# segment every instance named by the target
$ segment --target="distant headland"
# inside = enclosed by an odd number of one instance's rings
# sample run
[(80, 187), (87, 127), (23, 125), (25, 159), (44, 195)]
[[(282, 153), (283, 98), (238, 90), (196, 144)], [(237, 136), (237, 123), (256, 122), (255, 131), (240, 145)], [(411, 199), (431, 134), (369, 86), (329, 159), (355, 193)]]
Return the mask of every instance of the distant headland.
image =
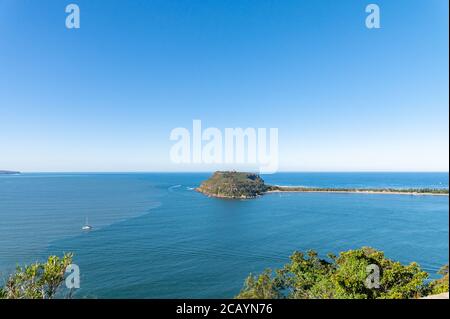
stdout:
[(268, 191), (270, 186), (265, 185), (264, 181), (258, 174), (232, 171), (217, 171), (207, 180), (202, 183), (196, 190), (209, 196), (224, 198), (254, 198)]
[(7, 175), (16, 174), (20, 174), (20, 172), (16, 171), (0, 170), (0, 175)]
[(394, 188), (330, 188), (308, 187), (295, 187), (285, 186), (267, 185), (261, 177), (255, 173), (251, 173), (231, 171), (217, 171), (207, 180), (203, 182), (196, 190), (208, 196), (220, 198), (243, 199), (255, 198), (266, 193), (287, 192), (301, 192), (305, 193), (309, 192), (338, 193), (384, 194), (426, 195), (444, 195), (448, 196), (450, 190), (446, 189), (422, 188), (396, 189)]

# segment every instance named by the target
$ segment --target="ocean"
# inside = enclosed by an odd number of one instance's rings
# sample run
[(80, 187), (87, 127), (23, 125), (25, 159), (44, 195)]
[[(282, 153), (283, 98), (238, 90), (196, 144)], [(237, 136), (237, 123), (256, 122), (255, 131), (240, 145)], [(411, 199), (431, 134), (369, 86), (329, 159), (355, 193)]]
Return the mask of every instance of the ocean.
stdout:
[[(18, 175), (0, 175), (0, 277), (3, 281), (16, 265), (44, 260), (48, 255), (72, 252), (81, 272), (81, 287), (75, 294), (75, 298), (231, 298), (239, 292), (246, 277), (251, 273), (258, 273), (267, 268), (277, 268), (287, 263), (293, 251), (315, 249), (323, 258), (327, 254), (367, 246), (383, 250), (388, 257), (406, 263), (417, 261), (434, 279), (439, 268), (448, 262), (449, 245), (449, 196), (422, 196), (382, 194), (304, 193), (273, 193), (249, 200), (228, 200), (209, 198), (192, 190), (208, 177), (209, 173), (115, 173), (93, 174), (31, 173)], [(280, 173), (262, 176), (268, 184), (317, 187), (400, 188), (421, 187), (448, 188), (449, 173)], [(80, 230), (87, 217), (94, 228), (90, 233)]]

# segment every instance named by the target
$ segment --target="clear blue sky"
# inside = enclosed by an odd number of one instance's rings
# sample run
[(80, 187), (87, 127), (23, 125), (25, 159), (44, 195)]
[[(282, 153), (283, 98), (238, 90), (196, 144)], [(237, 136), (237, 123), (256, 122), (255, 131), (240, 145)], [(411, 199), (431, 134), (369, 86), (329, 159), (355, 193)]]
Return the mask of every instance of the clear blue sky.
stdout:
[[(127, 1), (71, 0), (0, 0), (0, 169), (28, 171), (143, 171), (210, 170), (207, 166), (181, 167), (170, 163), (169, 150), (173, 143), (169, 139), (169, 132), (176, 127), (191, 127), (193, 119), (201, 119), (205, 127), (279, 127), (280, 169), (290, 171), (357, 171), (361, 170), (428, 171), (448, 171), (449, 137), (448, 0), (394, 1), (244, 0), (240, 1), (212, 0), (133, 0)], [(78, 31), (65, 29), (65, 5), (76, 2), (81, 8), (81, 27)], [(370, 30), (365, 27), (365, 6), (373, 1), (381, 8), (381, 30)]]

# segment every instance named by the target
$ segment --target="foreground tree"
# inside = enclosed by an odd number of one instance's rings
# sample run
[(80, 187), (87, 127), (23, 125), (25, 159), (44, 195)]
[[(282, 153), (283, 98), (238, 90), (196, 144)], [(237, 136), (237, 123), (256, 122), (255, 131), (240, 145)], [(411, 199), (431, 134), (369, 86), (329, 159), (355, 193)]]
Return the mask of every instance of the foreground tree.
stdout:
[(445, 265), (440, 269), (438, 273), (443, 276), (442, 277), (442, 278), (434, 280), (430, 285), (430, 293), (433, 294), (438, 294), (446, 292), (450, 291), (449, 290), (449, 265)]
[[(360, 249), (343, 252), (338, 256), (329, 255), (327, 260), (319, 258), (316, 252), (308, 250), (307, 254), (296, 252), (290, 257), (290, 262), (281, 269), (274, 272), (267, 270), (259, 276), (249, 275), (242, 290), (236, 298), (253, 298), (257, 299), (270, 298), (317, 299), (383, 299), (387, 298), (394, 299), (417, 298), (426, 294), (430, 291), (430, 287), (425, 281), (428, 277), (427, 273), (421, 270), (418, 264), (414, 263), (404, 265), (385, 257), (383, 252), (368, 247), (364, 247)], [(371, 286), (371, 276), (377, 276)], [(447, 292), (448, 290), (448, 267), (447, 269)], [(435, 286), (442, 287), (443, 283)], [(376, 271), (371, 273), (371, 269)]]
[(27, 266), (21, 267), (17, 267), (16, 272), (8, 278), (4, 287), (0, 289), (0, 298), (13, 299), (51, 299), (55, 297), (65, 280), (65, 272), (67, 268), (72, 262), (73, 254), (66, 254), (61, 258), (51, 255), (45, 263), (37, 263)]

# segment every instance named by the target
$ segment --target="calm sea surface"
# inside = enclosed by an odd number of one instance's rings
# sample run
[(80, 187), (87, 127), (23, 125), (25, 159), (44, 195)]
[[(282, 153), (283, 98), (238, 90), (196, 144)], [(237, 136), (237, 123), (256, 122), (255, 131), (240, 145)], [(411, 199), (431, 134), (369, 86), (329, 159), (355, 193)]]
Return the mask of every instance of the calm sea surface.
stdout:
[[(445, 196), (422, 196), (400, 195), (299, 193), (269, 194), (253, 200), (224, 200), (208, 198), (192, 190), (210, 174), (139, 174), (25, 174), (14, 176), (0, 176), (0, 276), (4, 276), (13, 270), (16, 265), (41, 260), (50, 254), (73, 252), (81, 271), (81, 288), (75, 296), (98, 298), (181, 298), (185, 297), (230, 298), (238, 293), (246, 276), (251, 272), (259, 272), (268, 267), (279, 267), (288, 262), (288, 256), (295, 250), (315, 249), (322, 255), (365, 246), (371, 246), (385, 251), (387, 256), (405, 263), (416, 261), (432, 275), (443, 265), (448, 263), (449, 221), (449, 198)], [(281, 173), (263, 177), (268, 184), (334, 187), (391, 187), (400, 188), (419, 187), (448, 188), (448, 173)], [(94, 230), (87, 233), (80, 230), (87, 216)]]

